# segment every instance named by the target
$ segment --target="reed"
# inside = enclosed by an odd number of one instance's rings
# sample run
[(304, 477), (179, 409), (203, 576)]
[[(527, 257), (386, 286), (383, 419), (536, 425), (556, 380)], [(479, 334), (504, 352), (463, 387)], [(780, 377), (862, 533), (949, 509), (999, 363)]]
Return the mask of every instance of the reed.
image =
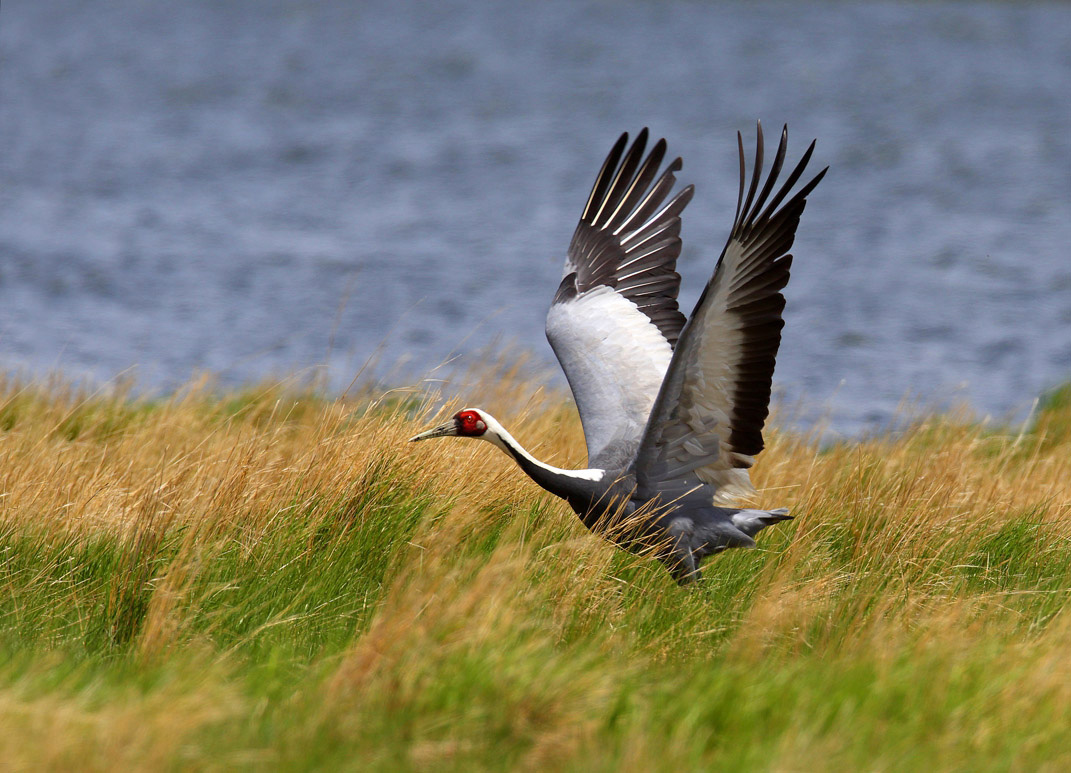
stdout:
[[(757, 506), (791, 506), (797, 520), (763, 532), (758, 550), (728, 552), (708, 562), (703, 584), (681, 590), (656, 562), (624, 553), (586, 532), (566, 507), (539, 490), (490, 445), (460, 441), (408, 445), (404, 440), (460, 406), (424, 390), (360, 391), (335, 400), (292, 382), (223, 393), (202, 381), (164, 398), (140, 398), (121, 385), (95, 391), (62, 383), (5, 381), (0, 388), (0, 759), (12, 770), (311, 769), (410, 770), (533, 769), (617, 770), (766, 769), (778, 770), (1065, 769), (1070, 766), (1071, 646), (1071, 401), (1066, 388), (1041, 401), (1030, 426), (1010, 429), (955, 414), (919, 416), (896, 434), (822, 445), (814, 436), (775, 430), (754, 471)], [(534, 454), (560, 467), (584, 463), (580, 423), (562, 395), (533, 388), (530, 370), (507, 356), (483, 379), (469, 378), (466, 402), (492, 410)]]

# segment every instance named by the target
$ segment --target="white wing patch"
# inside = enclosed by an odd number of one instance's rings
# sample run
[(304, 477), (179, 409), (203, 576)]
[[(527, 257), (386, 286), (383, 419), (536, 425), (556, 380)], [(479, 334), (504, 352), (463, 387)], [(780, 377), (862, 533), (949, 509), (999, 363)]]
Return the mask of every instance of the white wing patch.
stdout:
[(598, 286), (570, 300), (552, 305), (546, 320), (547, 336), (570, 384), (584, 428), (590, 466), (602, 452), (633, 451), (641, 437), (672, 355), (672, 347), (646, 315), (633, 303), (607, 286)]

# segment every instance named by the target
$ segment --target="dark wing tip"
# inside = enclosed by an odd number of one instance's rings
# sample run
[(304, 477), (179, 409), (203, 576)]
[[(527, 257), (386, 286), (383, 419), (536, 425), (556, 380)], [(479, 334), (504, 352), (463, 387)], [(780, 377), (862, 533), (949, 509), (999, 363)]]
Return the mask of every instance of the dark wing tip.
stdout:
[(627, 132), (623, 132), (615, 143), (606, 157), (598, 173), (581, 216), (581, 222), (590, 222), (594, 210), (602, 201), (609, 186), (612, 175), (628, 142), (629, 136)]
[(685, 320), (678, 307), (679, 277), (675, 272), (676, 260), (680, 253), (680, 214), (691, 199), (695, 189), (690, 185), (669, 198), (683, 164), (680, 157), (674, 158), (660, 171), (668, 149), (665, 139), (658, 139), (645, 157), (644, 152), (651, 135), (645, 126), (629, 146), (627, 132), (621, 135), (603, 162), (569, 248), (569, 269), (576, 272), (576, 290), (580, 293), (600, 285), (611, 286), (636, 304), (672, 345), (676, 340)]
[(780, 345), (785, 299), (781, 291), (788, 282), (793, 258), (789, 254), (807, 197), (824, 177), (827, 167), (799, 189), (794, 190), (814, 151), (814, 140), (781, 185), (776, 187), (787, 153), (787, 124), (783, 126), (776, 155), (761, 190), (756, 194), (762, 175), (763, 142), (760, 125), (757, 134), (755, 166), (748, 185), (741, 137), (738, 132), (738, 149), (741, 155), (740, 191), (734, 225), (722, 259), (732, 249), (738, 257), (731, 276), (723, 277), (730, 285), (724, 312), (736, 317), (742, 337), (738, 360), (733, 367), (734, 374), (729, 391), (729, 443), (734, 453), (753, 457), (764, 448), (762, 433), (768, 413), (775, 359)]

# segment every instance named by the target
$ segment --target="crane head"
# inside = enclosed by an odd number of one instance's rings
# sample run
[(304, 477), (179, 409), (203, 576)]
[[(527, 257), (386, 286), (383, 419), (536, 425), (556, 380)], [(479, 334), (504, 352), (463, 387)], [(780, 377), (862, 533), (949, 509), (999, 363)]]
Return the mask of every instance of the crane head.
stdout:
[(450, 436), (473, 437), (482, 437), (488, 428), (488, 422), (479, 410), (471, 409), (464, 409), (455, 414), (450, 421), (421, 433), (411, 438), (410, 442), (432, 438)]

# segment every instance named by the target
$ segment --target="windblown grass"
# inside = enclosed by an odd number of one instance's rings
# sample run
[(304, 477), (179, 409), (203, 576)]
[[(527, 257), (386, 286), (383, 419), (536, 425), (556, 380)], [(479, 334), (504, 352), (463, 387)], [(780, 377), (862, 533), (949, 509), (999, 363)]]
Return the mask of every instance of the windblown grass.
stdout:
[[(167, 399), (137, 399), (120, 389), (94, 394), (60, 384), (0, 384), (0, 768), (16, 770), (307, 769), (398, 770), (741, 770), (1069, 769), (1071, 700), (1071, 400), (1063, 389), (1040, 406), (1033, 429), (1006, 431), (952, 415), (924, 417), (901, 434), (822, 447), (811, 437), (776, 432), (754, 471), (759, 506), (791, 506), (798, 519), (764, 532), (756, 551), (734, 551), (709, 561), (703, 585), (682, 590), (653, 562), (622, 553), (587, 533), (567, 508), (539, 490), (487, 444), (450, 440), (409, 446), (404, 440), (435, 420), (428, 397), (403, 392), (335, 401), (293, 386), (267, 386), (223, 396), (196, 384)], [(584, 463), (579, 423), (561, 395), (534, 392), (521, 372), (504, 365), (467, 400), (494, 412), (534, 454), (563, 467)]]

